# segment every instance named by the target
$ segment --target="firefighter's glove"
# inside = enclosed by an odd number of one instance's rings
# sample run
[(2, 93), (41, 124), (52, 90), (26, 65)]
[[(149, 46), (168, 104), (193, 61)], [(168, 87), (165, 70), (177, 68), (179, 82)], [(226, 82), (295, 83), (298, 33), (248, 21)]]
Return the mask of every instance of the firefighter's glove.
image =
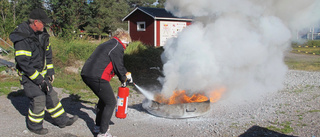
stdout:
[(54, 79), (54, 75), (50, 75), (49, 77), (48, 75), (49, 82), (52, 83), (53, 83)]
[(127, 82), (123, 82), (121, 85), (121, 87), (126, 87), (127, 86)]
[(129, 83), (133, 83), (133, 78), (132, 80), (131, 72), (127, 72), (126, 75), (128, 84)]
[(47, 94), (48, 91), (49, 93), (49, 88), (48, 84), (44, 79), (40, 84), (39, 86), (42, 91)]

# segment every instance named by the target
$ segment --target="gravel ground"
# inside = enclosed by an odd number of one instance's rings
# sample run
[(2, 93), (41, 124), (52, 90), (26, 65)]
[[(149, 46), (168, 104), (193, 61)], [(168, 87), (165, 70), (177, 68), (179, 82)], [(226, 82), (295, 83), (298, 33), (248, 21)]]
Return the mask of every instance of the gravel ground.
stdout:
[[(264, 136), (271, 136), (269, 137), (283, 136), (320, 137), (320, 72), (313, 72), (289, 70), (284, 85), (284, 89), (271, 94), (265, 95), (258, 100), (239, 104), (232, 104), (222, 100), (211, 104), (211, 110), (205, 115), (193, 118), (181, 119), (170, 119), (153, 116), (144, 110), (141, 104), (145, 97), (137, 92), (130, 93), (128, 113), (127, 118), (123, 119), (119, 119), (114, 116), (111, 119), (114, 124), (110, 126), (112, 134), (121, 137), (160, 137), (164, 136), (183, 137), (187, 136), (206, 137), (216, 136), (220, 137), (235, 136), (247, 137)], [(61, 129), (50, 123), (50, 117), (46, 116), (44, 123), (44, 127), (49, 128), (49, 133), (45, 136), (62, 136), (66, 137), (73, 136), (86, 137), (95, 136), (91, 131), (94, 124), (95, 113), (94, 112), (94, 103), (86, 102), (73, 101), (75, 97), (61, 91), (64, 89), (54, 88), (58, 92), (62, 103), (69, 114), (77, 114), (80, 118), (74, 125)], [(12, 93), (7, 96), (0, 96), (0, 136), (8, 137), (15, 136), (39, 136), (28, 131), (25, 124), (25, 116), (27, 115), (28, 99), (24, 96), (14, 96), (23, 91), (12, 88)]]

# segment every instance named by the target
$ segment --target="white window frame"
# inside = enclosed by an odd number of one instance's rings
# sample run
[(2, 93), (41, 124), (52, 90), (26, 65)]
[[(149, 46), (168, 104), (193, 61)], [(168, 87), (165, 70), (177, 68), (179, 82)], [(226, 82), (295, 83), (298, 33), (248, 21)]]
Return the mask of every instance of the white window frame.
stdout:
[[(137, 31), (146, 31), (146, 24), (143, 20), (143, 22), (137, 22)], [(141, 25), (145, 26), (143, 27), (145, 28), (141, 28)]]

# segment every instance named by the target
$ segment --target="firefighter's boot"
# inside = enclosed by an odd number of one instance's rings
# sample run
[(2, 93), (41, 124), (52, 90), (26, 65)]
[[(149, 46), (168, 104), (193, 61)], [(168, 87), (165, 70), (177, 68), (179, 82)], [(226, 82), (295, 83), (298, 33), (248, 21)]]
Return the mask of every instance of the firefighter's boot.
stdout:
[(78, 121), (78, 117), (79, 116), (75, 115), (71, 118), (68, 118), (68, 122), (67, 120), (66, 124), (62, 125), (59, 125), (60, 128), (63, 128), (67, 126), (71, 126), (77, 119)]
[(30, 131), (37, 134), (42, 135), (44, 135), (48, 133), (48, 129), (46, 128), (40, 128), (42, 129), (33, 130), (29, 129), (29, 131)]

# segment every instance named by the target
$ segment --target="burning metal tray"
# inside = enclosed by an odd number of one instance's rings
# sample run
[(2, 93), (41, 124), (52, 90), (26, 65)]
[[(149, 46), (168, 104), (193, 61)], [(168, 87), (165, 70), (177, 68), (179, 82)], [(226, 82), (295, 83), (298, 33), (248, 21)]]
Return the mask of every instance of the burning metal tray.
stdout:
[(156, 116), (168, 118), (188, 118), (200, 116), (206, 114), (210, 109), (210, 100), (209, 100), (202, 102), (185, 103), (181, 104), (170, 104), (172, 105), (165, 104), (161, 104), (155, 101), (147, 99), (145, 99), (142, 104), (142, 107), (150, 113)]

